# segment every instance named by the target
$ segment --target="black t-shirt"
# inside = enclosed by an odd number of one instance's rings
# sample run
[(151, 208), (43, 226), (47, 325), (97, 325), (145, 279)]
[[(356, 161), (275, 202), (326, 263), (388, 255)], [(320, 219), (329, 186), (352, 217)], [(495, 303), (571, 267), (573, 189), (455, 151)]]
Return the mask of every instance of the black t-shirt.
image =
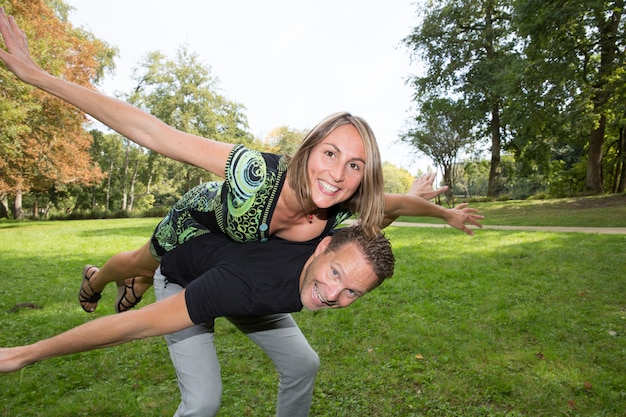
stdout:
[(249, 316), (300, 311), (302, 307), (299, 291), (299, 280), (304, 264), (313, 253), (320, 238), (305, 242), (292, 242), (277, 238), (272, 238), (265, 242), (234, 243), (222, 234), (207, 234), (195, 238), (164, 254), (161, 263), (161, 271), (168, 281), (186, 287), (186, 301), (189, 314), (194, 323), (199, 324), (221, 316)]

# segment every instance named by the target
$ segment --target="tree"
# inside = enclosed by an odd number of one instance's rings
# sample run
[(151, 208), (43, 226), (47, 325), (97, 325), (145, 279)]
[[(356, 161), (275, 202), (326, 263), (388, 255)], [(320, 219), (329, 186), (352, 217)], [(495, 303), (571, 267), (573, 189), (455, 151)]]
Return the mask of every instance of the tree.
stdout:
[(407, 170), (398, 167), (389, 162), (386, 161), (382, 164), (385, 192), (390, 193), (396, 193), (400, 194), (405, 193), (410, 189), (414, 178)]
[[(253, 138), (247, 130), (248, 124), (241, 105), (229, 100), (219, 92), (216, 80), (212, 77), (210, 68), (201, 63), (197, 55), (187, 50), (186, 46), (180, 46), (174, 59), (169, 59), (159, 52), (150, 52), (139, 66), (133, 70), (133, 77), (137, 84), (137, 88), (124, 96), (128, 102), (145, 110), (169, 125), (185, 132), (229, 143), (241, 143), (248, 146), (253, 146)], [(119, 188), (122, 209), (131, 210), (136, 199), (137, 186), (146, 194), (154, 194), (156, 204), (167, 206), (171, 205), (183, 194), (194, 186), (207, 181), (218, 180), (216, 176), (202, 169), (174, 161), (135, 145), (124, 139), (124, 159), (116, 161), (120, 175)], [(107, 170), (108, 162), (101, 166), (103, 170)]]
[(431, 97), (447, 97), (460, 98), (473, 109), (481, 113), (481, 118), (475, 121), (478, 130), (491, 138), (491, 160), (488, 195), (492, 196), (498, 194), (502, 139), (501, 114), (512, 76), (510, 69), (518, 58), (516, 40), (512, 33), (510, 0), (470, 0), (462, 2), (450, 0), (431, 0), (421, 12), (422, 20), (409, 36), (404, 39), (405, 45), (412, 49), (413, 55), (426, 65), (425, 75), (415, 76), (412, 81), (416, 91), (416, 101), (427, 100)]
[(486, 195), (488, 186), (489, 168), (489, 161), (479, 159), (475, 158), (464, 162), (458, 176), (458, 180), (453, 191), (456, 194), (463, 194), (467, 197), (480, 196)]
[(472, 120), (471, 111), (464, 102), (454, 102), (448, 99), (432, 99), (421, 104), (420, 111), (415, 120), (415, 127), (411, 129), (402, 136), (401, 140), (410, 144), (433, 160), (438, 167), (442, 169), (444, 182), (449, 188), (446, 194), (449, 202), (453, 202), (452, 192), (455, 181), (455, 171), (458, 165), (460, 154), (473, 143), (471, 128)]
[(281, 126), (274, 129), (267, 135), (266, 140), (269, 147), (266, 147), (266, 151), (279, 154), (293, 155), (301, 144), (307, 132), (306, 130), (296, 130), (286, 126)]
[(547, 0), (516, 0), (517, 23), (519, 34), (527, 39), (525, 51), (530, 61), (527, 70), (545, 99), (541, 107), (552, 107), (559, 110), (547, 110), (551, 113), (560, 113), (566, 115), (566, 125), (573, 132), (573, 136), (587, 136), (584, 145), (587, 151), (586, 188), (593, 193), (600, 193), (604, 191), (602, 165), (607, 129), (615, 116), (623, 119), (623, 112), (615, 113), (615, 108), (611, 103), (623, 102), (626, 98), (622, 95), (616, 100), (620, 86), (623, 95), (623, 77), (619, 75), (625, 68), (626, 26), (622, 18), (624, 0), (569, 0), (563, 1)]
[[(0, 83), (2, 87), (0, 98), (0, 118), (4, 126), (0, 133), (0, 194), (14, 195), (14, 217), (19, 218), (24, 216), (21, 204), (23, 194), (31, 191), (43, 193), (53, 188), (70, 184), (91, 184), (101, 179), (101, 172), (93, 165), (88, 151), (91, 144), (91, 138), (84, 130), (82, 126), (87, 120), (84, 114), (64, 102), (19, 81), (7, 70), (0, 68)], [(33, 56), (46, 70), (53, 74), (88, 87), (98, 82), (106, 70), (113, 67), (112, 60), (116, 51), (86, 32), (72, 27), (67, 18), (69, 7), (59, 0), (50, 3), (52, 7), (42, 0), (11, 0), (4, 6), (8, 13), (13, 14), (30, 41), (30, 49)]]

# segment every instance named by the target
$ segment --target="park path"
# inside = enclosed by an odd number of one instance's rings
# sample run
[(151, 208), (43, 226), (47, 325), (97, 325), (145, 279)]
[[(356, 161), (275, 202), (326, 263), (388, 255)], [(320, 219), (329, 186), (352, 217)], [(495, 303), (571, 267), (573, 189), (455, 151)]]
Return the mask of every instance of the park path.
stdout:
[[(560, 232), (583, 233), (608, 234), (626, 234), (626, 227), (576, 227), (544, 226), (509, 226), (483, 225), (483, 230), (508, 230), (531, 231)], [(411, 227), (444, 228), (452, 228), (448, 224), (432, 223), (393, 222), (390, 226)], [(352, 224), (356, 221), (353, 219), (347, 219), (344, 223)], [(480, 228), (470, 225), (469, 227), (475, 230), (480, 230)]]
[[(558, 232), (592, 233), (599, 234), (626, 234), (626, 227), (563, 227), (541, 226), (507, 226), (483, 225), (483, 229), (506, 230), (535, 231)], [(406, 222), (393, 222), (392, 226), (421, 227), (450, 228), (451, 226), (444, 224), (416, 223)], [(473, 226), (469, 227), (473, 229), (479, 229)]]

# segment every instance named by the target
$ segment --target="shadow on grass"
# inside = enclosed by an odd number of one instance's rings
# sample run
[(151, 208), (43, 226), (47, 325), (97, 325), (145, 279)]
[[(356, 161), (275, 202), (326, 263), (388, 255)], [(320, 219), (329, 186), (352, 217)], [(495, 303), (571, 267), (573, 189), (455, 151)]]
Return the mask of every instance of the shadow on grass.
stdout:
[(103, 236), (109, 237), (112, 236), (134, 236), (141, 235), (145, 236), (146, 240), (150, 238), (156, 226), (156, 222), (153, 227), (147, 226), (126, 227), (112, 228), (101, 229), (87, 230), (79, 232), (74, 235), (77, 237), (83, 237), (87, 238)]

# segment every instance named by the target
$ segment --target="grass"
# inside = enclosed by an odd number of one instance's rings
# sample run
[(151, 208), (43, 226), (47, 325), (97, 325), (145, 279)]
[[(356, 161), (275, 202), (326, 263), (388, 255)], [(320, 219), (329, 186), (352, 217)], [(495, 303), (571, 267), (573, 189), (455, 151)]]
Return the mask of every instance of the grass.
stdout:
[[(602, 196), (577, 198), (542, 200), (509, 201), (495, 202), (471, 202), (470, 206), (479, 209), (481, 214), (486, 216), (483, 224), (488, 225), (534, 226), (556, 226), (575, 227), (579, 226), (592, 227), (626, 227), (626, 193)], [(401, 217), (398, 221), (433, 223), (441, 223), (440, 219), (418, 217), (418, 218)]]
[[(614, 235), (480, 230), (472, 238), (452, 229), (388, 228), (398, 262), (394, 278), (346, 310), (315, 312), (304, 311), (293, 315), (322, 360), (311, 416), (626, 416), (626, 235)], [(108, 287), (95, 314), (84, 314), (76, 301), (81, 269), (86, 262), (100, 264), (116, 252), (137, 247), (146, 241), (158, 219), (123, 219), (56, 222), (0, 222), (0, 279), (4, 280), (0, 300), (0, 347), (29, 343), (102, 315), (112, 314), (115, 289)], [(172, 416), (179, 400), (176, 380), (163, 339), (155, 338), (108, 349), (48, 360), (0, 377), (0, 416)], [(273, 416), (277, 379), (271, 363), (254, 344), (223, 320), (217, 320), (216, 341), (224, 382), (222, 416)], [(604, 216), (596, 210), (565, 210), (549, 225), (568, 226), (572, 215), (584, 226), (596, 221), (583, 215)], [(500, 209), (485, 206), (481, 211), (513, 210), (508, 202)], [(13, 308), (19, 303), (34, 303), (38, 308)], [(529, 222), (542, 216), (530, 211)]]

